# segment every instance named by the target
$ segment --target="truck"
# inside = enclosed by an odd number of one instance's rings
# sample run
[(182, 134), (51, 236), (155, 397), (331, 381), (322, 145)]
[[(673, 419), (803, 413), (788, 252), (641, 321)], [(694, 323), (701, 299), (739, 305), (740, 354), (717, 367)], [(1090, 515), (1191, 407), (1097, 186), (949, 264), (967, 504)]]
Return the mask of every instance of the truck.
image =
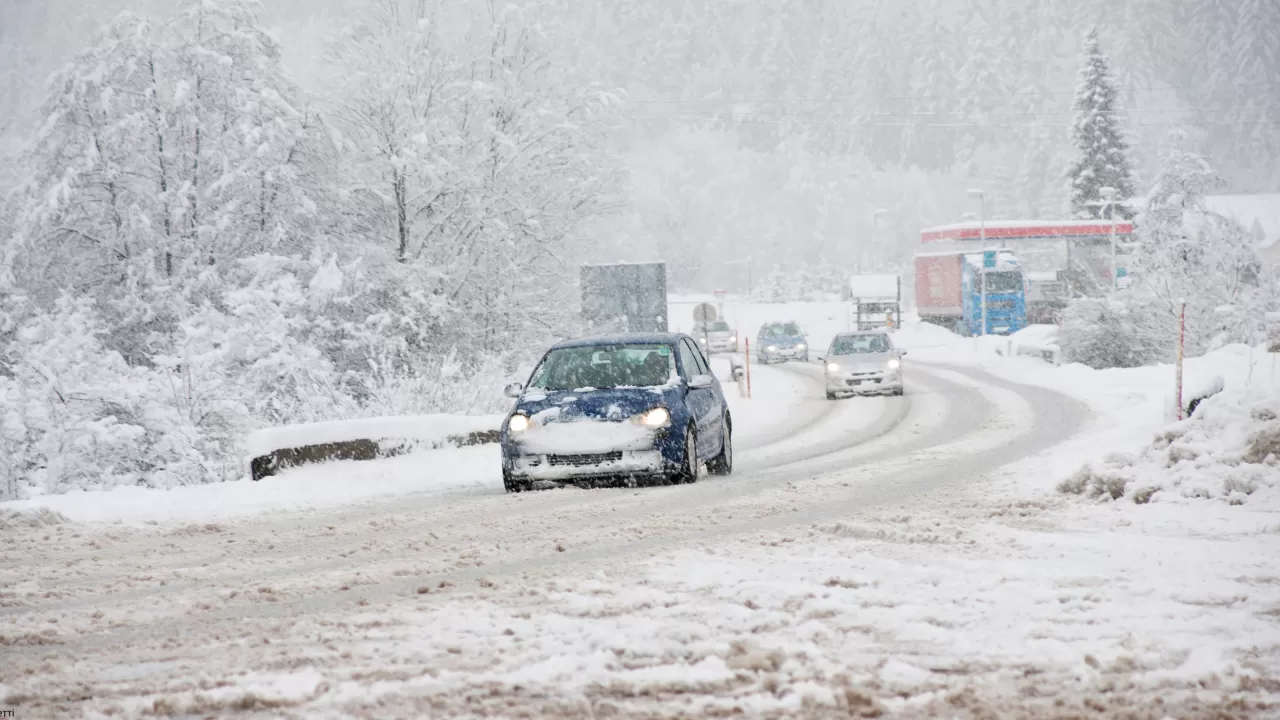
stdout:
[(1115, 285), (1124, 287), (1130, 256), (1123, 250), (1131, 245), (1135, 228), (1129, 220), (1005, 220), (960, 223), (929, 228), (921, 231), (921, 249), (938, 252), (960, 250), (979, 251), (983, 246), (996, 244), (1015, 252), (1026, 277), (1027, 311), (1029, 321), (1038, 324), (1056, 324), (1062, 311), (1072, 298), (1087, 296), (1098, 297), (1110, 291), (1113, 283), (1111, 276), (1113, 266), (1117, 276)]
[[(918, 252), (915, 256), (917, 310), (921, 320), (945, 327), (962, 335), (1011, 334), (1027, 327), (1026, 294), (1026, 279), (1017, 257), (1009, 250), (977, 251)], [(985, 291), (986, 333), (983, 332), (983, 281), (985, 275)]]
[(850, 277), (844, 289), (844, 299), (852, 304), (849, 309), (849, 327), (860, 331), (884, 328), (890, 329), (900, 327), (901, 323), (901, 278), (897, 275), (876, 274), (878, 275), (855, 275)]
[(580, 274), (582, 318), (586, 334), (643, 333), (664, 333), (668, 331), (666, 265), (660, 262), (642, 263), (589, 264), (581, 266)]

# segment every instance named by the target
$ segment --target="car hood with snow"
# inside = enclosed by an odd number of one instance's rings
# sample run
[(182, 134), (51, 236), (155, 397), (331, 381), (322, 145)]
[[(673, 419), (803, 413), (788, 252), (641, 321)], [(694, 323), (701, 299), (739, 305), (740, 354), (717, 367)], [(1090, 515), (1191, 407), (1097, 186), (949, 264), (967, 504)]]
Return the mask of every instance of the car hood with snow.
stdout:
[(827, 356), (826, 360), (829, 364), (837, 366), (840, 371), (858, 372), (863, 371), (882, 370), (888, 365), (890, 360), (898, 359), (900, 353), (894, 352), (866, 353), (852, 353)]
[(659, 406), (676, 402), (679, 385), (671, 384), (667, 386), (653, 387), (584, 388), (567, 391), (557, 391), (532, 389), (523, 394), (516, 405), (515, 412), (529, 416), (532, 426), (588, 420), (625, 421)]

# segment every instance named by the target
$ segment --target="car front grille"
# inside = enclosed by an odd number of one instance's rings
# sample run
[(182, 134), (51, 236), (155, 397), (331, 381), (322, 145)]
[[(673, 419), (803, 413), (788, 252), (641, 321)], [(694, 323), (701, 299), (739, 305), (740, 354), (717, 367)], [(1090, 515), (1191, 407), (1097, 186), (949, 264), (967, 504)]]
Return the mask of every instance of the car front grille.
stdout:
[(592, 454), (548, 455), (547, 460), (550, 466), (573, 466), (578, 467), (596, 465), (608, 462), (618, 461), (622, 459), (622, 451), (613, 451), (608, 453)]

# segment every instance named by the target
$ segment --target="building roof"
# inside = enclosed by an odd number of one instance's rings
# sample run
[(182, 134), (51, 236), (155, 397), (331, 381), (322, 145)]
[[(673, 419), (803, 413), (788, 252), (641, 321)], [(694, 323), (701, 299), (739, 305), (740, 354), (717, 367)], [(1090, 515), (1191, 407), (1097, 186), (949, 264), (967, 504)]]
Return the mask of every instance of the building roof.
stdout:
[(1280, 193), (1205, 196), (1206, 209), (1237, 221), (1247, 230), (1255, 234), (1260, 247), (1268, 248), (1280, 241)]
[[(921, 232), (921, 242), (926, 243), (943, 242), (960, 240), (969, 241), (980, 241), (985, 233), (986, 240), (1021, 240), (1066, 239), (1076, 237), (1092, 237), (1108, 235), (1112, 232), (1112, 223), (1107, 220), (1069, 220), (1063, 221), (1041, 220), (988, 220), (985, 224), (975, 221), (925, 228)], [(1134, 226), (1130, 221), (1119, 220), (1114, 224), (1117, 235), (1131, 234)]]

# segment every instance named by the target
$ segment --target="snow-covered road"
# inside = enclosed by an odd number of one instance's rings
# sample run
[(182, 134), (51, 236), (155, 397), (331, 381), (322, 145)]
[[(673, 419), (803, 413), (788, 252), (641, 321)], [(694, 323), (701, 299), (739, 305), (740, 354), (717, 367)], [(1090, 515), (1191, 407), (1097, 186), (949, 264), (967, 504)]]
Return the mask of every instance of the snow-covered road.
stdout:
[[(5, 530), (0, 561), (14, 582), (0, 597), (0, 641), (6, 666), (0, 694), (35, 718), (105, 714), (197, 716), (237, 713), (265, 717), (670, 716), (770, 712), (791, 716), (872, 712), (1037, 717), (1085, 709), (1141, 712), (1160, 696), (1188, 717), (1217, 706), (1175, 671), (1201, 638), (1189, 629), (1168, 649), (1146, 634), (1126, 595), (1109, 581), (1154, 548), (1143, 544), (1092, 568), (1108, 552), (1103, 538), (1049, 544), (1030, 535), (1045, 520), (1042, 506), (1009, 506), (984, 495), (1003, 472), (1034, 472), (1032, 461), (1087, 427), (1090, 414), (1081, 403), (1055, 391), (1007, 382), (978, 369), (911, 363), (906, 397), (821, 401), (820, 367), (792, 365), (769, 369), (778, 387), (807, 388), (815, 400), (792, 403), (788, 420), (746, 419), (735, 474), (692, 485), (634, 490), (564, 490), (507, 496), (487, 490), (455, 494), (409, 494), (336, 509), (272, 514), (211, 523), (125, 527), (64, 524)], [(1267, 623), (1192, 575), (1171, 575), (1168, 587), (1139, 587), (1170, 618), (1220, 640), (1222, 623)], [(1247, 557), (1233, 569), (1263, 602), (1280, 602), (1276, 581)], [(476, 450), (471, 462), (497, 465), (492, 450)], [(1213, 642), (1208, 660), (1223, 656), (1230, 643)], [(991, 527), (992, 507), (1011, 521)], [(1184, 558), (1214, 550), (1187, 546)]]

